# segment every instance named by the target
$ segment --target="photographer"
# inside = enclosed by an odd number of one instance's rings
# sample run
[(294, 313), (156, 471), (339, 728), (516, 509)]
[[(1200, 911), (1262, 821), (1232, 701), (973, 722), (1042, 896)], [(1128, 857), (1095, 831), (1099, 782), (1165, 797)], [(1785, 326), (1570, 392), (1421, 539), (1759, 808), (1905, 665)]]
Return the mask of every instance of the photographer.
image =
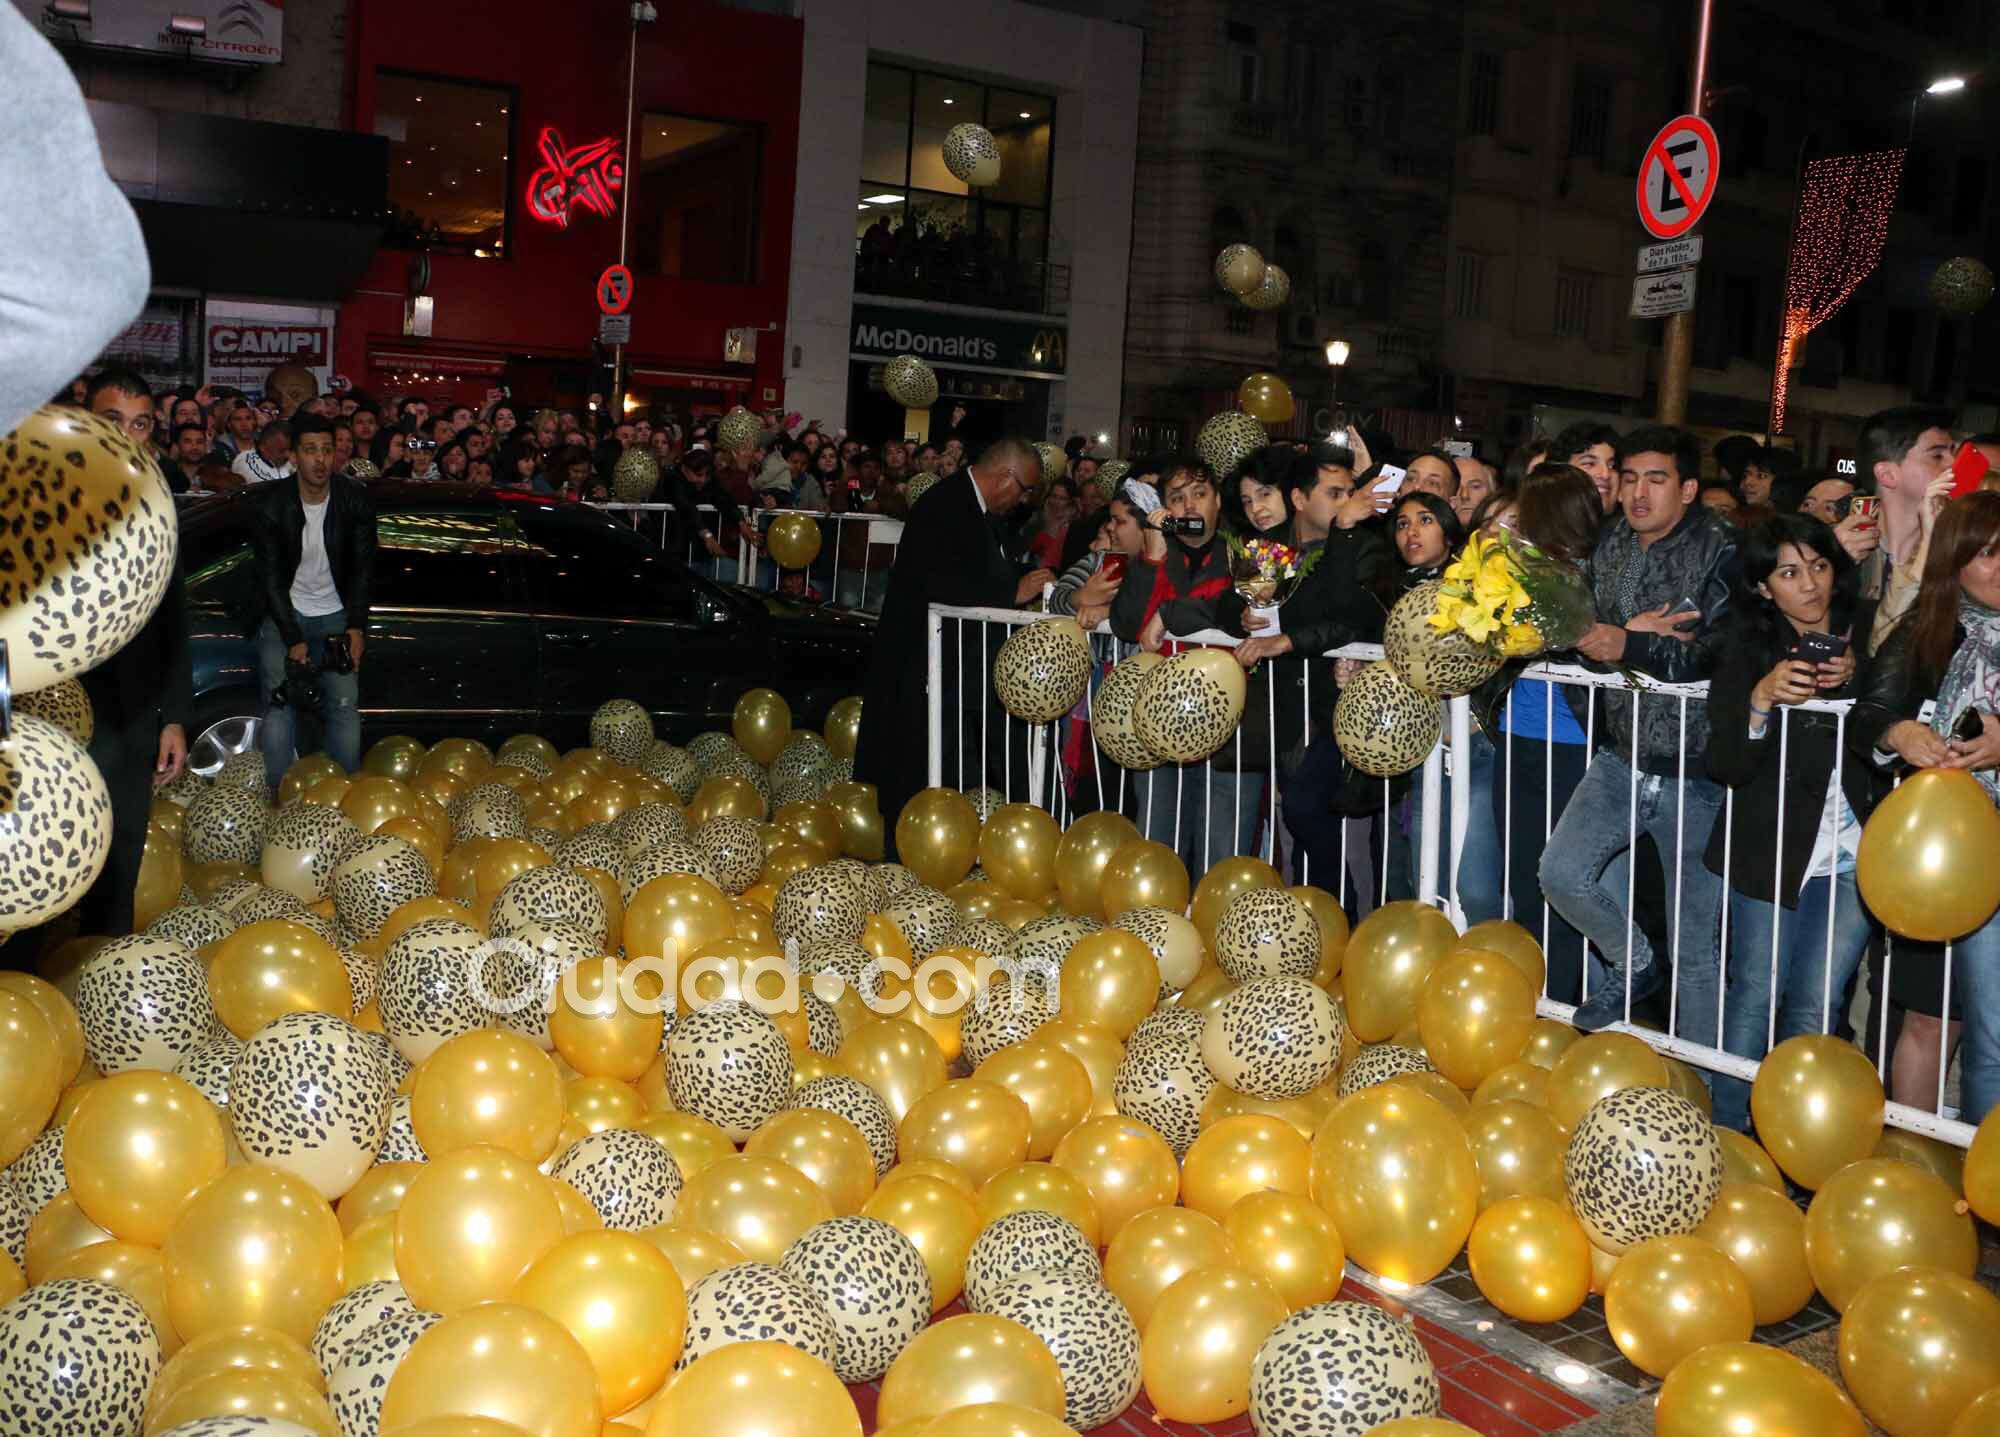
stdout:
[(260, 735), (268, 779), (274, 787), (294, 759), (295, 710), (317, 711), (329, 755), (351, 772), (359, 768), (361, 757), (357, 697), (376, 537), (374, 510), (362, 482), (333, 474), (334, 440), (328, 421), (305, 414), (294, 422), (295, 477), (257, 491), (251, 517), (252, 552), (263, 611), (256, 628), (261, 683), (270, 700)]

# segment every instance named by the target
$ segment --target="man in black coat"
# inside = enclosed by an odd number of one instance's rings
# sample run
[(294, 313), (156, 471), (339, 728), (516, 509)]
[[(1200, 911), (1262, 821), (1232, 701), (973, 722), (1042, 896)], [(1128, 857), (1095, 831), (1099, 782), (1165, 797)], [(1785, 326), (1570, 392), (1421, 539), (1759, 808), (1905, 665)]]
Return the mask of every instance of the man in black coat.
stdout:
[[(262, 612), (255, 629), (261, 682), (269, 704), (260, 734), (268, 781), (275, 787), (294, 759), (296, 696), (290, 692), (294, 680), (318, 689), (320, 726), (328, 753), (352, 773), (361, 766), (358, 684), (369, 606), (370, 579), (376, 548), (375, 510), (362, 482), (333, 473), (333, 437), (329, 421), (307, 413), (294, 422), (297, 475), (262, 487), (251, 499), (251, 548)], [(283, 685), (287, 702), (273, 699)]]
[[(891, 572), (870, 663), (855, 761), (856, 779), (876, 785), (888, 852), (893, 856), (893, 828), (904, 802), (928, 785), (928, 694), (931, 681), (939, 683), (948, 723), (958, 714), (964, 750), (946, 738), (947, 784), (960, 786), (955, 752), (979, 753), (981, 707), (991, 699), (988, 666), (999, 643), (990, 644), (973, 691), (960, 703), (954, 626), (947, 625), (944, 667), (937, 676), (928, 674), (928, 611), (931, 604), (1009, 608), (1033, 600), (1054, 577), (1046, 568), (1026, 572), (1005, 556), (995, 525), (999, 517), (1026, 499), (1041, 478), (1038, 455), (1025, 441), (1002, 440), (989, 447), (973, 466), (932, 486), (910, 511)], [(985, 782), (984, 765), (966, 766), (965, 787)], [(995, 737), (1003, 731), (996, 721), (987, 728)]]

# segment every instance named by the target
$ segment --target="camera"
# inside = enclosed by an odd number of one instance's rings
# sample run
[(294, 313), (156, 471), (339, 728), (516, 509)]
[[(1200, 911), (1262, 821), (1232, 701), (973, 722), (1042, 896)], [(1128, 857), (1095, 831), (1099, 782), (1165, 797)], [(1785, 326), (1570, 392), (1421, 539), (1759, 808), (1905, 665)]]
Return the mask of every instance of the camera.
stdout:
[(317, 681), (322, 673), (352, 673), (355, 666), (345, 633), (325, 636), (318, 662), (287, 659), (285, 678), (272, 693), (271, 704), (277, 707), (290, 707), (303, 711), (316, 713), (324, 706), (324, 696)]
[(1202, 519), (1192, 516), (1180, 517), (1168, 516), (1159, 523), (1158, 527), (1161, 533), (1196, 536), (1205, 532), (1206, 526)]
[(437, 446), (434, 440), (411, 437), (406, 439), (404, 447), (406, 451), (430, 451), (435, 450)]

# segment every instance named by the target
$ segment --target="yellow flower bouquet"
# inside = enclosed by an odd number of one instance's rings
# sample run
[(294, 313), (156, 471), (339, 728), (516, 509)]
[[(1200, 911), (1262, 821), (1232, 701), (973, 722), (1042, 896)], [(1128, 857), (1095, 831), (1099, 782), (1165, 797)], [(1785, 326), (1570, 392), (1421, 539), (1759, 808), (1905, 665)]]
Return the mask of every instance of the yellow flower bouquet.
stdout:
[(1430, 626), (1443, 633), (1455, 632), (1505, 658), (1522, 658), (1572, 646), (1594, 621), (1594, 605), (1584, 576), (1515, 535), (1505, 533), (1496, 541), (1474, 533), (1457, 559), (1445, 570)]

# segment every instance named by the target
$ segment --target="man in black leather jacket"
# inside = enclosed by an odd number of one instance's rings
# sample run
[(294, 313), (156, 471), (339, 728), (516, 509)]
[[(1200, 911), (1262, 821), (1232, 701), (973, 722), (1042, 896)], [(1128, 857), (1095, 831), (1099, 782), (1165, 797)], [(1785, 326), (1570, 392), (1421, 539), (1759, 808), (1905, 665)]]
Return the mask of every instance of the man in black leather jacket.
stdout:
[[(1577, 1010), (1575, 1026), (1593, 1032), (1627, 1016), (1629, 998), (1634, 1007), (1664, 984), (1667, 968), (1629, 912), (1627, 871), (1634, 828), (1653, 836), (1665, 871), (1673, 937), (1678, 1035), (1711, 1046), (1719, 1034), (1718, 939), (1722, 884), (1702, 860), (1723, 796), (1702, 762), (1708, 722), (1700, 701), (1607, 692), (1591, 764), (1548, 841), (1540, 867), (1548, 902), (1589, 940), (1613, 970)], [(1700, 449), (1687, 431), (1656, 425), (1629, 434), (1621, 445), (1620, 514), (1605, 527), (1590, 565), (1598, 620), (1576, 647), (1596, 667), (1616, 666), (1660, 681), (1679, 684), (1707, 678), (1712, 656), (1705, 640), (1726, 610), (1736, 555), (1735, 530), (1698, 504)]]
[(275, 786), (294, 759), (295, 717), (301, 683), (316, 687), (321, 701), (319, 718), (327, 752), (351, 772), (361, 765), (357, 675), (362, 661), (376, 533), (374, 508), (362, 482), (333, 473), (334, 437), (326, 419), (304, 414), (294, 421), (296, 476), (265, 486), (251, 497), (251, 545), (262, 611), (255, 628), (261, 681), (268, 703), (260, 738), (268, 781)]

